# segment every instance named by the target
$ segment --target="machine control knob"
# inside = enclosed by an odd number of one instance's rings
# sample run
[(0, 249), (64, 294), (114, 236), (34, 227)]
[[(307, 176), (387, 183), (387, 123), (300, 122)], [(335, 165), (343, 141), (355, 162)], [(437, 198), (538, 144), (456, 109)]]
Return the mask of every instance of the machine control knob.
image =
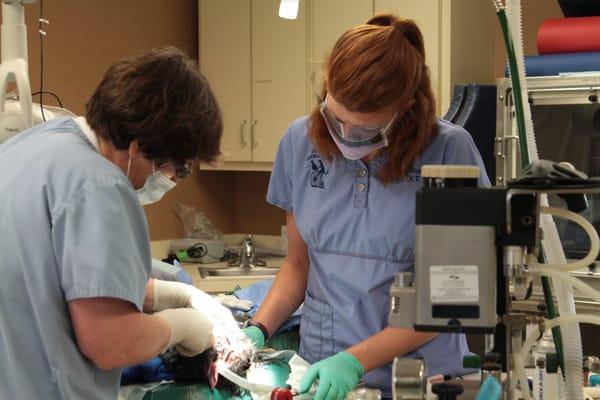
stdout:
[(424, 359), (416, 359), (396, 357), (393, 362), (392, 374), (393, 378), (392, 382), (393, 400), (425, 400), (427, 389), (427, 371)]
[(457, 396), (463, 393), (463, 389), (462, 385), (455, 383), (451, 383), (445, 382), (443, 383), (437, 383), (432, 386), (432, 392), (437, 395), (439, 400), (456, 400)]

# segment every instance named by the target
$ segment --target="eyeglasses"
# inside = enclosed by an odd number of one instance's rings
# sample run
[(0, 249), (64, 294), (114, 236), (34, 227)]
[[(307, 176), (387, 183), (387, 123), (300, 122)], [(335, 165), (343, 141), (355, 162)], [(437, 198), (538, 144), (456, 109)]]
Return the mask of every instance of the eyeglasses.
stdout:
[(335, 134), (342, 143), (349, 146), (356, 147), (369, 145), (377, 143), (383, 140), (387, 142), (387, 137), (386, 135), (396, 118), (397, 114), (396, 113), (384, 127), (363, 127), (346, 124), (338, 120), (329, 110), (327, 106), (327, 98), (326, 98), (320, 105), (320, 112), (323, 117), (328, 128), (333, 134)]
[(164, 174), (170, 177), (176, 176), (175, 177), (180, 180), (186, 177), (191, 174), (193, 166), (192, 162), (181, 163), (177, 163), (172, 161), (157, 161), (157, 169), (161, 170)]

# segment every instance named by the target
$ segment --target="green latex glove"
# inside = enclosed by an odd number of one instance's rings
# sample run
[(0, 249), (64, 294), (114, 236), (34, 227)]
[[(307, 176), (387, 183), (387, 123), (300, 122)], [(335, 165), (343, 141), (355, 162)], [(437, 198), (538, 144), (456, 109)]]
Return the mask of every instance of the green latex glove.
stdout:
[(307, 371), (300, 384), (300, 392), (305, 393), (309, 391), (315, 379), (319, 379), (317, 390), (313, 398), (315, 400), (326, 400), (344, 399), (348, 393), (356, 387), (364, 373), (364, 368), (356, 358), (348, 352), (342, 351), (332, 356), (313, 364)]
[(263, 347), (265, 343), (265, 339), (263, 334), (262, 332), (258, 327), (254, 326), (245, 327), (242, 331), (253, 343), (257, 348), (259, 348)]

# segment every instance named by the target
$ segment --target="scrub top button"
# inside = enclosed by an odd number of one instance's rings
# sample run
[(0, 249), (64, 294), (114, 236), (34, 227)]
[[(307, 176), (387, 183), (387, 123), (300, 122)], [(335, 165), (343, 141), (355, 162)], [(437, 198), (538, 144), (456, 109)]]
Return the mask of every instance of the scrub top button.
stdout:
[(359, 192), (364, 192), (366, 188), (366, 185), (361, 183), (359, 183), (357, 188)]
[(367, 173), (366, 169), (360, 169), (358, 172), (358, 176), (361, 177), (365, 177)]

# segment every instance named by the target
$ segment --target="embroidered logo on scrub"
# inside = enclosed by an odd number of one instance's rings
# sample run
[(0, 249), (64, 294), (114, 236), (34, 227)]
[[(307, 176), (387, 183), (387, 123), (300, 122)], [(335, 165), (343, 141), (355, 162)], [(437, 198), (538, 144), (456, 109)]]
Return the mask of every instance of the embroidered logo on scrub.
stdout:
[(324, 180), (324, 176), (328, 174), (329, 171), (325, 168), (323, 161), (319, 154), (313, 149), (307, 160), (309, 162), (311, 170), (310, 173), (310, 185), (313, 187), (323, 189), (325, 188)]
[(420, 184), (421, 182), (421, 173), (420, 168), (417, 168), (413, 167), (408, 173), (406, 177), (406, 181), (412, 183), (416, 183)]

